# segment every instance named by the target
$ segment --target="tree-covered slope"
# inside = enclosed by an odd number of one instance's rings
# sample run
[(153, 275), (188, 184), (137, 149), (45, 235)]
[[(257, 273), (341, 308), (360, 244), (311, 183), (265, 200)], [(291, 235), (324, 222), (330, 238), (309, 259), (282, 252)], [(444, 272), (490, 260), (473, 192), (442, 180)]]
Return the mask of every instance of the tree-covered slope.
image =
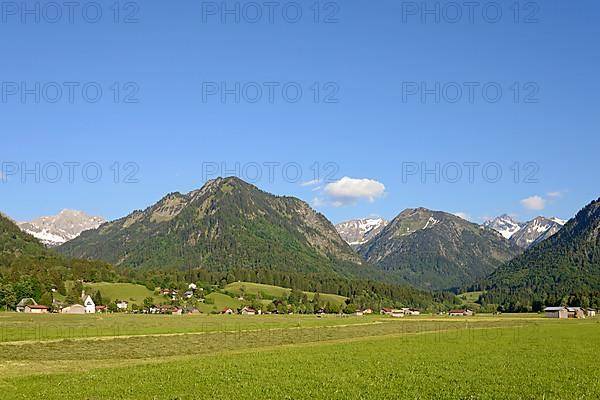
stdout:
[(591, 293), (600, 292), (600, 198), (587, 205), (556, 234), (532, 247), (519, 256), (501, 267), (491, 275), (485, 301), (498, 304), (519, 303), (525, 307), (533, 304), (560, 303), (569, 295), (587, 296)]
[(475, 281), (484, 278), (504, 262), (512, 258), (519, 250), (495, 231), (469, 222), (456, 216), (447, 213), (420, 208), (404, 210), (373, 239), (359, 247), (359, 252), (365, 260), (415, 286), (428, 289), (444, 289), (468, 285)]
[(236, 178), (219, 178), (205, 184), (201, 189), (186, 194), (174, 193), (168, 195), (154, 205), (142, 211), (136, 211), (121, 219), (104, 224), (97, 229), (84, 232), (81, 236), (59, 247), (59, 251), (70, 256), (99, 259), (124, 266), (150, 268), (175, 267), (179, 268), (202, 267), (212, 271), (224, 271), (242, 268), (256, 269), (265, 268), (277, 271), (302, 272), (335, 272), (350, 276), (360, 275), (369, 269), (341, 238), (333, 226), (325, 217), (311, 209), (305, 202), (295, 198), (274, 196)]
[(51, 301), (51, 290), (55, 289), (65, 295), (64, 281), (75, 280), (98, 281), (115, 279), (117, 274), (113, 267), (105, 263), (74, 259), (67, 259), (63, 256), (46, 248), (34, 237), (22, 231), (12, 220), (0, 214), (0, 307), (13, 308), (22, 297), (31, 297), (40, 302), (45, 295), (45, 302)]

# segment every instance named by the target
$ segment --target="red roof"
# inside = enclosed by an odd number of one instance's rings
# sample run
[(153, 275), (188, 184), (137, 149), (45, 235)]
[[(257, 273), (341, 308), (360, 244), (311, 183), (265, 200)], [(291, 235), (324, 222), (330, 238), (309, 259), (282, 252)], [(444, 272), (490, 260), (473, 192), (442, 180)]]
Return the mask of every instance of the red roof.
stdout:
[(465, 313), (465, 310), (450, 310), (449, 313)]
[(42, 305), (29, 305), (25, 306), (31, 309), (48, 309), (49, 307)]

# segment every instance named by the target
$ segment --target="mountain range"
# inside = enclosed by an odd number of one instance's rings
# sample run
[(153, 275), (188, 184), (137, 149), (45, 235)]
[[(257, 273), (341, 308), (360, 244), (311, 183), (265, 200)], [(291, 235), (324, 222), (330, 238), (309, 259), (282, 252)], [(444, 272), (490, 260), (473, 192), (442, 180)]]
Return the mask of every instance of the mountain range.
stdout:
[(485, 277), (502, 264), (518, 254), (519, 249), (493, 230), (467, 221), (452, 214), (420, 208), (404, 210), (377, 234), (367, 242), (358, 247), (358, 253), (368, 262), (417, 287), (437, 290), (463, 286)]
[(97, 228), (107, 220), (99, 216), (91, 216), (81, 211), (65, 209), (56, 215), (50, 216), (44, 216), (28, 222), (19, 222), (18, 225), (23, 231), (30, 234), (39, 240), (48, 247), (54, 247), (73, 239), (80, 235), (83, 231)]
[(368, 270), (361, 259), (339, 235), (332, 224), (322, 215), (316, 212), (306, 203), (296, 198), (273, 196), (237, 178), (217, 178), (208, 182), (200, 189), (186, 194), (170, 193), (155, 204), (143, 210), (138, 210), (125, 217), (105, 224), (94, 230), (85, 231), (81, 235), (57, 248), (62, 253), (77, 257), (101, 259), (114, 264), (138, 268), (180, 268), (201, 267), (215, 271), (224, 271), (242, 268), (253, 269), (265, 268), (278, 271), (317, 273), (336, 273), (347, 276), (357, 276)]
[(526, 304), (560, 304), (565, 302), (574, 303), (567, 298), (576, 296), (575, 303), (584, 306), (590, 302), (590, 294), (600, 295), (600, 198), (586, 206), (558, 232), (547, 239), (532, 246), (523, 253), (494, 271), (490, 278), (485, 301), (501, 304), (509, 304), (513, 310), (520, 311), (520, 307)]
[[(140, 271), (201, 269), (210, 273), (226, 274), (230, 272), (253, 271), (252, 279), (263, 282), (263, 274), (279, 274), (279, 279), (298, 280), (306, 287), (311, 279), (317, 279), (333, 288), (344, 280), (364, 279), (362, 288), (368, 287), (367, 280), (389, 283), (407, 283), (415, 287), (434, 291), (477, 286), (485, 290), (483, 302), (507, 305), (512, 310), (529, 310), (535, 302), (554, 303), (564, 301), (564, 296), (600, 291), (600, 262), (598, 233), (600, 229), (600, 199), (588, 205), (567, 223), (555, 218), (539, 217), (523, 224), (505, 214), (480, 226), (449, 213), (421, 208), (405, 209), (390, 222), (375, 218), (350, 221), (334, 226), (325, 217), (297, 198), (274, 196), (236, 178), (218, 178), (189, 193), (172, 193), (143, 210), (137, 210), (122, 218), (93, 227), (103, 221), (99, 218), (67, 210), (55, 216), (20, 225), (21, 231), (8, 218), (2, 217), (0, 267), (9, 266), (11, 275), (34, 264), (36, 273), (43, 281), (57, 282), (72, 273), (95, 277), (94, 268), (101, 268), (108, 277), (116, 274), (105, 264), (86, 264), (82, 259), (100, 260)], [(74, 270), (57, 274), (53, 269), (68, 264), (66, 260), (47, 250), (28, 232), (60, 234), (76, 236), (57, 247), (58, 252), (68, 255)]]
[(495, 230), (512, 243), (524, 249), (525, 249), (546, 239), (558, 232), (567, 221), (554, 217), (550, 218), (539, 216), (527, 222), (520, 222), (505, 214), (495, 218), (485, 221), (483, 225)]

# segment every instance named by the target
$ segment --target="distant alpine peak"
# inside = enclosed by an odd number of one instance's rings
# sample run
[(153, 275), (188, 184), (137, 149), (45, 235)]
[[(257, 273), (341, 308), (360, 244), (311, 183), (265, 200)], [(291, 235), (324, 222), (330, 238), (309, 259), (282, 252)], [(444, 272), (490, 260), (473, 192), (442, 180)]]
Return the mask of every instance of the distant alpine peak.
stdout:
[(382, 218), (364, 218), (360, 219), (352, 219), (335, 225), (336, 229), (340, 235), (346, 242), (352, 246), (356, 246), (365, 243), (380, 232), (389, 222)]
[(504, 214), (495, 218), (485, 221), (483, 225), (496, 231), (501, 234), (504, 238), (509, 239), (515, 234), (522, 229), (525, 224), (518, 221), (514, 218), (506, 214)]
[(527, 222), (520, 222), (506, 214), (501, 215), (501, 216), (485, 221), (483, 225), (496, 231), (516, 245), (522, 248), (527, 248), (534, 244), (546, 239), (560, 230), (567, 221), (554, 217), (549, 217), (539, 216)]
[(21, 222), (17, 224), (21, 229), (35, 237), (47, 246), (52, 247), (57, 246), (73, 239), (78, 236), (84, 231), (91, 229), (95, 229), (107, 220), (99, 216), (91, 216), (82, 211), (70, 209), (64, 209), (57, 214), (50, 216), (44, 216), (28, 222)]

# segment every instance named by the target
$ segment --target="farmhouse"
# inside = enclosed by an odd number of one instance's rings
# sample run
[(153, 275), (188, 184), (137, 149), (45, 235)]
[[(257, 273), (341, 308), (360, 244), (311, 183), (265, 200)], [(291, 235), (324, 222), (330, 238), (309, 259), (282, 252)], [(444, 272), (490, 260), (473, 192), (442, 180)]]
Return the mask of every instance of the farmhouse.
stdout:
[(597, 311), (597, 310), (589, 308), (588, 307), (587, 312), (588, 317), (592, 318), (596, 317)]
[(190, 291), (186, 291), (183, 296), (184, 296), (185, 299), (189, 299), (193, 297), (194, 293), (193, 291), (189, 290)]
[(25, 312), (25, 307), (28, 305), (37, 305), (37, 302), (32, 298), (23, 298), (16, 306), (16, 311), (19, 312)]
[(34, 313), (38, 314), (47, 313), (48, 311), (48, 307), (43, 305), (26, 305), (25, 308), (24, 312), (27, 313)]
[(128, 309), (128, 302), (126, 301), (118, 301), (116, 304), (118, 310), (120, 311), (124, 311)]
[(258, 313), (253, 308), (249, 307), (245, 307), (241, 310), (241, 314), (244, 315), (255, 315)]
[(96, 308), (95, 309), (97, 313), (102, 313), (107, 311), (107, 307), (102, 305), (98, 305), (94, 307)]
[(82, 305), (79, 304), (76, 304), (66, 307), (61, 310), (61, 313), (68, 314), (84, 314), (86, 313), (86, 309), (87, 308)]
[(230, 308), (226, 308), (222, 310), (221, 313), (222, 314), (230, 315), (235, 314), (234, 310)]
[(473, 315), (473, 311), (467, 309), (465, 310), (459, 309), (457, 310), (450, 310), (448, 313), (449, 316), (471, 316)]

